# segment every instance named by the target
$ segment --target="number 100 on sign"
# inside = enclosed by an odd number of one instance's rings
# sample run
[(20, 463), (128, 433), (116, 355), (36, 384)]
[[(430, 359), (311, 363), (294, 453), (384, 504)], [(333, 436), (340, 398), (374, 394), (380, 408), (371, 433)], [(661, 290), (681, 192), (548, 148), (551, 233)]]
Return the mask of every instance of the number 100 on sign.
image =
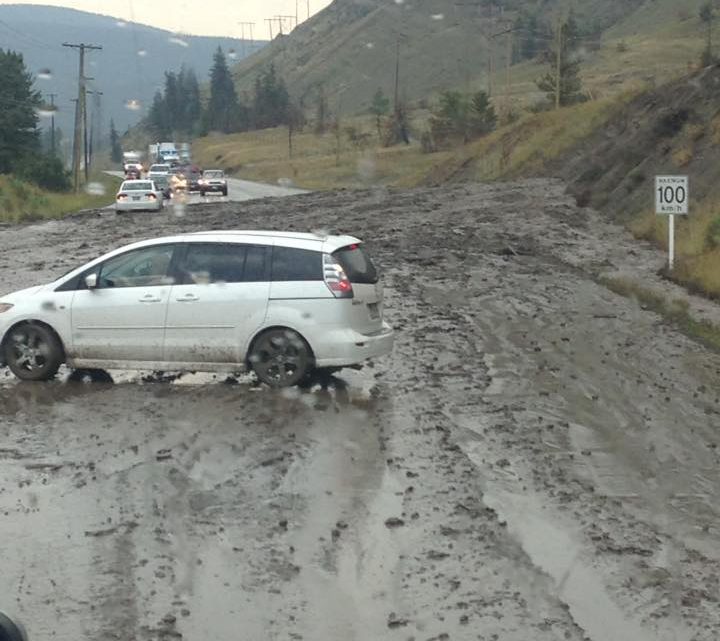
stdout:
[(655, 194), (656, 204), (656, 213), (659, 215), (687, 215), (688, 211), (689, 189), (687, 176), (656, 176)]

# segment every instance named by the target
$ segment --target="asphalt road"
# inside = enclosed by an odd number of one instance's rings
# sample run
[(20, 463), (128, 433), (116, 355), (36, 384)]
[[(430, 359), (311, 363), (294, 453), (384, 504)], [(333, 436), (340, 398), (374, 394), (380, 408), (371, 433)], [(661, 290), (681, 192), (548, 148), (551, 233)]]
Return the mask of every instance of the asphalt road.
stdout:
[[(188, 204), (196, 204), (204, 202), (237, 202), (272, 197), (281, 197), (297, 195), (308, 193), (304, 190), (285, 186), (267, 184), (254, 182), (228, 177), (228, 196), (224, 197), (216, 194), (210, 194), (204, 198), (198, 193), (193, 193), (189, 195), (187, 200)], [(123, 172), (117, 171), (108, 171), (107, 174), (120, 178), (124, 178)]]
[(118, 244), (164, 233), (234, 227), (352, 232), (365, 239), (385, 274), (388, 319), (398, 331), (395, 352), (360, 372), (343, 372), (326, 386), (276, 392), (255, 385), (251, 376), (211, 379), (143, 373), (116, 375), (116, 384), (74, 384), (65, 372), (50, 384), (20, 384), (0, 370), (0, 539), (3, 551), (0, 609), (20, 617), (33, 640), (159, 639), (363, 641), (561, 641), (714, 641), (720, 637), (720, 456), (718, 452), (720, 356), (682, 334), (638, 302), (615, 295), (596, 282), (599, 271), (646, 270), (650, 280), (664, 257), (572, 203), (558, 182), (530, 181), (517, 184), (402, 191), (377, 190), (306, 195), (236, 204), (215, 202), (157, 214), (90, 213), (55, 222), (3, 229), (0, 238), (0, 291), (40, 283)]

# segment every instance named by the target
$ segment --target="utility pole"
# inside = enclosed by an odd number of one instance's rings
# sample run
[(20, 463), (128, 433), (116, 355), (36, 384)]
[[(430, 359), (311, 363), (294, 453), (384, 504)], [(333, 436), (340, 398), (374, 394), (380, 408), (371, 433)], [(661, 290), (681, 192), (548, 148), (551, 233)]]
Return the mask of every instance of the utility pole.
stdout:
[(240, 22), (241, 30), (242, 34), (243, 52), (243, 57), (247, 56), (246, 55), (246, 35), (245, 28), (248, 27), (250, 37), (251, 47), (251, 52), (254, 47), (253, 30), (254, 22)]
[[(63, 47), (77, 49), (79, 53), (78, 94), (74, 131), (73, 158), (73, 179), (75, 192), (78, 192), (80, 187), (80, 164), (83, 147), (87, 145), (87, 136), (85, 136), (85, 143), (83, 143), (83, 125), (86, 130), (86, 98), (85, 55), (85, 50), (101, 50), (103, 47), (94, 45), (63, 43)], [(87, 164), (86, 166), (86, 181), (87, 179)]]
[(270, 38), (271, 43), (273, 39), (272, 23), (274, 19), (272, 18), (265, 18), (267, 19), (263, 19), (268, 23)]
[(395, 70), (394, 93), (394, 109), (396, 113), (399, 106), (399, 84), (400, 62), (400, 38), (398, 35), (396, 43), (396, 63)]
[(563, 30), (564, 26), (562, 19), (558, 19), (557, 32), (557, 62), (556, 71), (555, 106), (556, 110), (560, 108), (561, 104), (561, 87), (562, 65)]
[(89, 168), (92, 162), (93, 152), (93, 146), (95, 135), (95, 130), (100, 128), (95, 126), (96, 122), (98, 119), (100, 111), (100, 100), (104, 93), (99, 91), (87, 91), (88, 94), (92, 94), (94, 97), (94, 109), (91, 120), (90, 129), (89, 141), (87, 144), (87, 150), (85, 170), (86, 181), (88, 180)]
[[(75, 170), (75, 161), (76, 157), (79, 153), (78, 143), (77, 136), (74, 136), (73, 140), (72, 149), (72, 161), (73, 173)], [(79, 107), (80, 101), (76, 98), (70, 100), (75, 104), (75, 125), (77, 129), (79, 119)], [(79, 173), (78, 175), (78, 182), (79, 180)], [(74, 175), (75, 178), (75, 172)]]
[(506, 88), (506, 110), (509, 115), (511, 108), (510, 106), (511, 102), (510, 95), (512, 52), (512, 46), (513, 42), (512, 35), (512, 29), (508, 29), (506, 36)]
[(307, 18), (309, 21), (310, 15), (310, 0), (308, 0), (306, 1), (307, 7)]
[(55, 140), (55, 101), (57, 94), (52, 93), (47, 95), (50, 101), (51, 111), (51, 155), (54, 156), (56, 147)]
[[(291, 26), (290, 32), (295, 26), (296, 28), (297, 26), (297, 17), (292, 15), (284, 15), (279, 17), (284, 20), (288, 20)], [(293, 26), (293, 21), (294, 23), (294, 27)]]

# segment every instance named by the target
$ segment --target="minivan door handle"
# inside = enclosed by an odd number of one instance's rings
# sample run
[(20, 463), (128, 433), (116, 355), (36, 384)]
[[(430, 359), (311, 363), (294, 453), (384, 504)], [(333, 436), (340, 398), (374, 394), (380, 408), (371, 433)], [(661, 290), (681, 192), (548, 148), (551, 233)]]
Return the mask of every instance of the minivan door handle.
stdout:
[(147, 295), (139, 299), (139, 302), (144, 303), (151, 303), (160, 302), (163, 300), (162, 299), (151, 294), (147, 294)]
[(187, 294), (186, 296), (180, 297), (176, 299), (178, 302), (194, 302), (199, 301), (199, 297), (195, 295), (191, 294)]

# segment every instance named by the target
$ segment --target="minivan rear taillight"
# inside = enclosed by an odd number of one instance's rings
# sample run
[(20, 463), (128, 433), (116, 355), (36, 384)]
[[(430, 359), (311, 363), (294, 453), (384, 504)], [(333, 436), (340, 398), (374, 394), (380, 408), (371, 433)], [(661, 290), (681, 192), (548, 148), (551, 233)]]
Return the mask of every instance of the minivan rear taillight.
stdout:
[(323, 254), (323, 263), (324, 281), (330, 290), (336, 298), (354, 298), (352, 285), (341, 265), (336, 262), (332, 255), (328, 254)]

